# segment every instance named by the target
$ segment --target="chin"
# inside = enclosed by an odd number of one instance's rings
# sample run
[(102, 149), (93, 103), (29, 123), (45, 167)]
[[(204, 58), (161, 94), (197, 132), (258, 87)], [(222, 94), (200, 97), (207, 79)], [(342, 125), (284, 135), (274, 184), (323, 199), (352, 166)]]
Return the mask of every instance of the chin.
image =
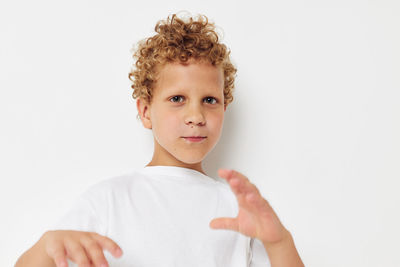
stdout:
[(186, 164), (196, 164), (203, 161), (207, 154), (203, 154), (201, 155), (189, 155), (191, 156), (185, 155), (187, 156), (183, 155), (181, 157), (177, 156), (176, 158), (180, 161), (185, 163)]

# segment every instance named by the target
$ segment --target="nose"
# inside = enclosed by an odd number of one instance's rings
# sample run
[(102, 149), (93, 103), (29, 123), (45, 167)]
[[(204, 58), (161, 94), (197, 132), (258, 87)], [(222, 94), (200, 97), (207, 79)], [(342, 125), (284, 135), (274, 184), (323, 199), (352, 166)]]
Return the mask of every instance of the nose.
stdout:
[(185, 123), (189, 125), (191, 124), (200, 125), (204, 125), (205, 123), (205, 119), (201, 109), (202, 108), (197, 105), (193, 105), (189, 107), (187, 113), (185, 117)]

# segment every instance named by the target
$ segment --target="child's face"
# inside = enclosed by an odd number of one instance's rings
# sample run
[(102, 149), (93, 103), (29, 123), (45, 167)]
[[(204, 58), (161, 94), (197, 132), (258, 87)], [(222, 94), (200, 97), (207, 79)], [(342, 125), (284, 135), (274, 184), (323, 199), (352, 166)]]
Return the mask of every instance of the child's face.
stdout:
[[(219, 140), (222, 130), (225, 110), (223, 89), (225, 84), (222, 67), (215, 67), (210, 64), (190, 61), (189, 65), (182, 65), (178, 63), (170, 63), (161, 68), (153, 93), (153, 97), (151, 106), (143, 102), (138, 104), (143, 123), (146, 128), (152, 129), (155, 147), (152, 162), (148, 165), (170, 165), (193, 168), (202, 171), (201, 162), (214, 147)], [(193, 142), (183, 138), (189, 136), (207, 136), (201, 142)]]

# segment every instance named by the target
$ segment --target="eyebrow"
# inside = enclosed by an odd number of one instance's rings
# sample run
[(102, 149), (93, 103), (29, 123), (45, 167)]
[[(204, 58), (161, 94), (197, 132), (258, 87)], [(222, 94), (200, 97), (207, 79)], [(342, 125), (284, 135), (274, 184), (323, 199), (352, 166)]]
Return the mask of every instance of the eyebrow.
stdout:
[[(187, 94), (187, 92), (182, 88), (167, 88), (164, 90), (165, 94), (171, 95), (169, 94)], [(206, 94), (219, 94), (219, 89), (209, 89), (201, 91), (201, 93)]]

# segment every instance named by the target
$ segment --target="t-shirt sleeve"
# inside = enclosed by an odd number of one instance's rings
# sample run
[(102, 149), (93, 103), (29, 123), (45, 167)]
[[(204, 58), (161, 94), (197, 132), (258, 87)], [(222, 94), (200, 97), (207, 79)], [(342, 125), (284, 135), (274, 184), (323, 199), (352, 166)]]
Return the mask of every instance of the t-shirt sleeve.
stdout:
[[(98, 186), (90, 188), (73, 201), (66, 213), (65, 213), (47, 228), (49, 230), (70, 230), (90, 232), (95, 232), (104, 236), (106, 235), (106, 228), (102, 214), (107, 208), (104, 197), (98, 197), (105, 194), (98, 190)], [(68, 267), (77, 267), (79, 266), (67, 257)]]
[(249, 267), (269, 267), (271, 266), (269, 258), (264, 246), (260, 240), (256, 238), (251, 238), (250, 243), (251, 252), (250, 263)]
[(81, 194), (72, 204), (69, 208), (65, 214), (64, 214), (48, 227), (48, 230), (71, 230), (91, 232), (95, 232), (99, 234), (104, 235), (105, 234), (104, 227), (101, 222), (100, 218), (92, 202), (89, 197), (85, 194)]

